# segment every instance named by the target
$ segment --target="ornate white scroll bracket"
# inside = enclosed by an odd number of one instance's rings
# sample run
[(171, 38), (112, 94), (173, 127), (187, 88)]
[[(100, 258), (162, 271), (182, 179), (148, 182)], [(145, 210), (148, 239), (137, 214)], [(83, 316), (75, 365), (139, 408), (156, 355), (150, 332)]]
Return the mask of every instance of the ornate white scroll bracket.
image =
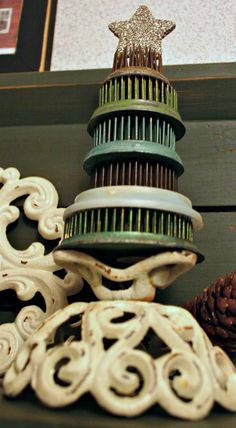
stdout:
[[(67, 296), (74, 293), (80, 289), (82, 285), (81, 279), (70, 272), (63, 281), (55, 273), (61, 268), (55, 264), (52, 253), (45, 255), (45, 247), (39, 242), (33, 242), (27, 249), (20, 251), (12, 247), (8, 240), (7, 233), (8, 224), (15, 222), (19, 218), (20, 212), (14, 204), (15, 199), (25, 196), (23, 210), (26, 217), (37, 222), (39, 234), (48, 240), (61, 238), (63, 231), (63, 218), (64, 208), (57, 208), (58, 200), (58, 195), (53, 185), (45, 178), (35, 177), (20, 178), (20, 172), (15, 168), (0, 169), (0, 182), (2, 186), (0, 190), (0, 291), (9, 290), (14, 290), (18, 299), (26, 303), (18, 314), (14, 323), (5, 323), (0, 326), (0, 375), (4, 373), (14, 359), (19, 348), (25, 339), (50, 315), (67, 304)], [(40, 292), (45, 304), (45, 311), (35, 305), (27, 304), (36, 294)]]
[[(94, 293), (99, 300), (136, 300), (151, 301), (155, 298), (156, 289), (164, 288), (170, 285), (175, 279), (195, 266), (197, 258), (196, 254), (188, 251), (168, 251), (149, 257), (123, 269), (114, 268), (105, 264), (89, 255), (78, 251), (68, 250), (59, 250), (54, 253), (55, 262), (62, 267), (84, 279), (91, 287)], [(122, 283), (119, 290), (112, 289), (112, 285), (118, 284)], [(107, 285), (107, 279), (111, 286)], [(127, 288), (124, 288), (126, 284), (129, 284)]]
[(215, 401), (230, 411), (236, 411), (236, 370), (227, 356), (220, 348), (214, 347), (192, 316), (184, 309), (172, 306), (164, 306), (154, 303), (117, 301), (115, 302), (75, 303), (53, 314), (23, 345), (15, 360), (4, 378), (4, 391), (7, 396), (17, 396), (29, 383), (40, 400), (46, 405), (52, 407), (66, 406), (78, 400), (83, 394), (90, 392), (95, 398), (99, 405), (114, 414), (130, 417), (138, 415), (157, 403), (170, 414), (180, 418), (196, 420), (205, 417), (210, 411)]

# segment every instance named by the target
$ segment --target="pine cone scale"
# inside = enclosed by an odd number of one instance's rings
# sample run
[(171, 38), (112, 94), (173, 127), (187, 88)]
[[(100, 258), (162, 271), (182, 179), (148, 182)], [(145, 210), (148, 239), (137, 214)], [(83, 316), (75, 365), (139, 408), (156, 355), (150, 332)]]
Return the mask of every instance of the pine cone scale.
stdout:
[(224, 314), (225, 312), (228, 308), (228, 299), (225, 297), (221, 297), (219, 296), (216, 300), (216, 304), (218, 309), (219, 309), (220, 312)]
[(228, 299), (228, 306), (229, 304), (228, 308), (231, 314), (236, 316), (236, 299)]
[(227, 352), (236, 352), (236, 271), (224, 276), (217, 278), (210, 286), (209, 288), (205, 288), (201, 294), (197, 296), (191, 301), (184, 304), (185, 309), (189, 310), (197, 320), (211, 340), (215, 344), (222, 347)]

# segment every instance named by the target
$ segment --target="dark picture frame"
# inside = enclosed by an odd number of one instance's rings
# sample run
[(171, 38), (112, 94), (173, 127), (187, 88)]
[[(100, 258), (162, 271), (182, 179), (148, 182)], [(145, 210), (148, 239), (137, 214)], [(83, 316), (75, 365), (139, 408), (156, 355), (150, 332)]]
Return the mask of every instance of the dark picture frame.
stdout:
[(16, 53), (17, 44), (18, 40), (18, 36), (21, 19), (21, 15), (23, 3), (23, 0), (0, 0), (0, 55), (12, 55)]
[(18, 41), (16, 51), (14, 55), (0, 55), (0, 73), (35, 71), (42, 71), (49, 70), (50, 68), (54, 30), (57, 4), (57, 0), (23, 0), (23, 6), (22, 10), (18, 36)]

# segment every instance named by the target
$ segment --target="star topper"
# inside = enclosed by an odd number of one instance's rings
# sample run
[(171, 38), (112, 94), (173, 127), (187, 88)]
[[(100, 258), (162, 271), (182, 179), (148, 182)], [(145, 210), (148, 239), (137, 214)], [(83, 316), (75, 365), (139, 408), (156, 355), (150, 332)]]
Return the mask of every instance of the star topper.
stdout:
[(164, 37), (174, 30), (176, 24), (171, 21), (156, 19), (154, 17), (147, 6), (140, 6), (131, 18), (127, 21), (114, 22), (109, 25), (109, 29), (119, 38), (118, 52), (123, 52), (125, 47), (129, 53), (134, 47), (137, 48), (139, 47), (144, 50), (149, 49), (153, 51), (158, 55), (162, 55), (162, 49), (161, 42)]

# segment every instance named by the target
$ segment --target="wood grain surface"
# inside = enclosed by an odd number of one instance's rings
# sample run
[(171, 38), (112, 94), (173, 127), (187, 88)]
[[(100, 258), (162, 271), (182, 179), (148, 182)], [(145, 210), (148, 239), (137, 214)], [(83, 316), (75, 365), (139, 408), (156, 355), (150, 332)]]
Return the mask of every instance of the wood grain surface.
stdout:
[(173, 428), (192, 428), (196, 427), (207, 428), (221, 428), (222, 424), (226, 428), (232, 428), (235, 423), (235, 415), (225, 411), (219, 407), (215, 407), (210, 416), (206, 420), (195, 422), (191, 422), (178, 420), (166, 415), (158, 406), (155, 406), (143, 415), (135, 418), (127, 419), (110, 415), (103, 411), (90, 396), (82, 397), (75, 405), (62, 409), (48, 409), (42, 406), (31, 393), (31, 391), (28, 391), (17, 399), (11, 400), (2, 397), (0, 392), (0, 420), (4, 427), (9, 428), (49, 428), (53, 427), (58, 428), (67, 428), (71, 427), (88, 428), (144, 428), (150, 427)]
[[(34, 175), (46, 177), (56, 186), (60, 194), (62, 207), (72, 203), (76, 195), (89, 187), (89, 178), (83, 170), (83, 160), (87, 152), (92, 146), (92, 141), (87, 132), (87, 124), (78, 125), (67, 125), (2, 127), (0, 139), (0, 158), (2, 167), (16, 166), (24, 176)], [(192, 199), (194, 207), (217, 207), (222, 210), (226, 207), (236, 207), (236, 190), (235, 181), (236, 159), (236, 121), (193, 121), (185, 123), (187, 131), (185, 137), (177, 143), (176, 149), (182, 160), (186, 170), (179, 180), (179, 191)]]
[[(0, 75), (0, 126), (56, 124), (87, 123), (98, 102), (98, 89), (110, 70), (104, 70), (71, 71), (65, 72), (25, 73), (12, 74), (10, 79), (7, 74)], [(166, 67), (166, 74), (178, 92), (179, 98), (179, 107), (183, 120), (229, 120), (236, 119), (236, 63), (209, 65), (198, 66), (192, 65)]]

